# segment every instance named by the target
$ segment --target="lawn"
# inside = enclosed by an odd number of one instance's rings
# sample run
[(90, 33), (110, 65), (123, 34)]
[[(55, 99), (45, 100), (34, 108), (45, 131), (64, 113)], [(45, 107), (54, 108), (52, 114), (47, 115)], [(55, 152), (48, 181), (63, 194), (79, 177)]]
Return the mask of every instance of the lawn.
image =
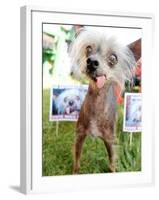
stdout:
[[(43, 176), (63, 175), (67, 175), (71, 174), (73, 161), (72, 154), (72, 148), (74, 143), (75, 129), (75, 122), (59, 122), (59, 130), (57, 135), (56, 130), (57, 126), (56, 122), (49, 122), (49, 116), (50, 94), (49, 90), (43, 90), (43, 122), (42, 161), (42, 172)], [(117, 172), (137, 171), (141, 171), (141, 133), (133, 133), (132, 142), (130, 145), (130, 133), (122, 132), (123, 107), (119, 107), (118, 110), (117, 133), (116, 134), (116, 143), (115, 147), (117, 154), (116, 164)], [(99, 138), (95, 138), (88, 136), (85, 141), (81, 158), (81, 167), (80, 172), (81, 174), (96, 173), (104, 173), (108, 172), (108, 157), (103, 142)]]

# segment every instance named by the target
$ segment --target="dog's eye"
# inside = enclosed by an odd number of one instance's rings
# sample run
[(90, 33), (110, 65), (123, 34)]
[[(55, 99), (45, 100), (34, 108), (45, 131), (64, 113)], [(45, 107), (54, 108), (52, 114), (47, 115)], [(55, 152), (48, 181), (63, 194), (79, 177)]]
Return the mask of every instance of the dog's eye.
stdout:
[(112, 67), (116, 64), (117, 64), (118, 60), (117, 55), (113, 53), (108, 57), (107, 61), (109, 66)]
[(89, 56), (93, 51), (93, 49), (89, 44), (86, 48), (86, 55)]
[(77, 101), (81, 100), (80, 99), (80, 97), (78, 96), (76, 96)]
[(65, 97), (64, 100), (65, 104), (67, 101), (67, 97)]

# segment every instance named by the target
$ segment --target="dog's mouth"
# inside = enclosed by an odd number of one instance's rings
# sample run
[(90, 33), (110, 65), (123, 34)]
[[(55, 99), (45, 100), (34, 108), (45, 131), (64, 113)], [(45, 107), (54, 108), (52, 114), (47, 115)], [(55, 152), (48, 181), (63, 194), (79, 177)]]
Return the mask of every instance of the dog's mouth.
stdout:
[(92, 78), (96, 84), (97, 88), (99, 88), (99, 89), (103, 87), (105, 85), (106, 79), (107, 81), (106, 75), (99, 75), (97, 76)]
[(104, 86), (107, 79), (107, 78), (106, 74), (98, 73), (96, 72), (98, 71), (95, 71), (91, 73), (88, 71), (87, 72), (87, 76), (92, 79), (95, 83), (98, 89), (102, 88)]

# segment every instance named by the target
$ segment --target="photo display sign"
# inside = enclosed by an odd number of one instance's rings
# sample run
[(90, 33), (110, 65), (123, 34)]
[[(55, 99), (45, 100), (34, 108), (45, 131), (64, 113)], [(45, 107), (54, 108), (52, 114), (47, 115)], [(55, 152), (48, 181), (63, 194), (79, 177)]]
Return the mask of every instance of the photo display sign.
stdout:
[(53, 86), (50, 90), (50, 121), (77, 121), (79, 114), (81, 106), (83, 102), (88, 89), (88, 87), (87, 85), (75, 86), (64, 86), (59, 85), (61, 86)]
[(126, 93), (125, 95), (124, 112), (124, 120), (123, 127), (124, 131), (129, 132), (141, 132), (142, 128), (142, 97), (141, 93)]

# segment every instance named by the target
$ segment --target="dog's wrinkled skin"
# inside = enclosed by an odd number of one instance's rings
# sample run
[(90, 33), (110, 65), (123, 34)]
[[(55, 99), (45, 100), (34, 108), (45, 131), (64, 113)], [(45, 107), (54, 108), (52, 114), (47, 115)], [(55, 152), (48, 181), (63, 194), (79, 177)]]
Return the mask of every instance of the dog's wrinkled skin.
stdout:
[(115, 155), (113, 146), (115, 137), (116, 111), (117, 112), (116, 106), (116, 101), (115, 88), (118, 84), (122, 90), (124, 89), (125, 81), (132, 81), (132, 67), (135, 66), (135, 60), (132, 53), (127, 47), (123, 47), (116, 42), (114, 38), (107, 39), (103, 33), (98, 32), (98, 33), (86, 30), (83, 30), (75, 40), (72, 47), (71, 51), (72, 65), (71, 74), (77, 79), (88, 78), (89, 82), (89, 89), (81, 109), (79, 117), (76, 128), (76, 139), (74, 149), (74, 160), (73, 173), (78, 173), (80, 166), (80, 157), (83, 143), (85, 139), (88, 134), (99, 137), (103, 140), (107, 150), (110, 162), (110, 166), (109, 167), (111, 172), (115, 172)]

